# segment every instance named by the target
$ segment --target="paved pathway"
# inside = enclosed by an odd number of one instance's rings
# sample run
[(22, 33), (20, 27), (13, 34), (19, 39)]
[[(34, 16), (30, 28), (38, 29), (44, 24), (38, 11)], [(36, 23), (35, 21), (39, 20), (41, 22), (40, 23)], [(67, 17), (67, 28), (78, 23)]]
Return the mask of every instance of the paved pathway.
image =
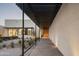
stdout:
[(40, 39), (42, 40), (38, 41), (36, 47), (32, 49), (31, 54), (30, 52), (30, 56), (62, 56), (62, 55), (58, 49), (53, 45), (55, 44), (52, 44), (50, 40), (46, 40)]

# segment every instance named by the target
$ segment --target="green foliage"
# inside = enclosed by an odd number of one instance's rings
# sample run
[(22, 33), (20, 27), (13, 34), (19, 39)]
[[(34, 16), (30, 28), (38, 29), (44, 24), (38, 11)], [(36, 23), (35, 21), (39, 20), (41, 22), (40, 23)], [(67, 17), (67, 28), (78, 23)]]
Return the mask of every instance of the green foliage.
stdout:
[(3, 41), (0, 37), (0, 43), (4, 42)]

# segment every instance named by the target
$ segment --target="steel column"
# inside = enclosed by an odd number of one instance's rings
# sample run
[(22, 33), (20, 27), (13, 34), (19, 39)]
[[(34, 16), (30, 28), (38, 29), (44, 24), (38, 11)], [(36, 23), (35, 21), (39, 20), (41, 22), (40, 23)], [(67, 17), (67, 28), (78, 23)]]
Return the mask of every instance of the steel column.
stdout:
[(22, 7), (23, 8), (22, 15), (22, 56), (24, 56), (24, 4), (23, 2)]

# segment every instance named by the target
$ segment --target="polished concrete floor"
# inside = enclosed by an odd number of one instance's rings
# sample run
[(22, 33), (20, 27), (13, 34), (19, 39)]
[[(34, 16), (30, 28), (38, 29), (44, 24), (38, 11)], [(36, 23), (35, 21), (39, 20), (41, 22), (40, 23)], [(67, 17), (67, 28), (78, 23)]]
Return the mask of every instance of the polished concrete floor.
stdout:
[(29, 51), (31, 51), (29, 55), (32, 56), (62, 56), (61, 52), (57, 49), (53, 43), (49, 40), (40, 39), (40, 41), (38, 41), (35, 47), (34, 47)]

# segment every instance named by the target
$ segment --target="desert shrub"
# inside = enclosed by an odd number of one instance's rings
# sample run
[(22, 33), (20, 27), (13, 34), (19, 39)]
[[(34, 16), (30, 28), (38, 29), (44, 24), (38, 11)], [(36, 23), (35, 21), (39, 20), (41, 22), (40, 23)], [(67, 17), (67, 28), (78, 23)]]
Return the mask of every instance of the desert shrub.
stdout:
[(34, 44), (33, 43), (33, 40), (29, 40), (28, 43), (30, 45)]
[(15, 43), (11, 42), (11, 48), (14, 48), (14, 44)]
[(18, 42), (20, 45), (22, 43), (20, 39)]
[(20, 39), (18, 42), (19, 47), (20, 46), (22, 45), (22, 41)]
[(0, 49), (2, 49), (2, 45), (0, 43)]
[(24, 46), (26, 49), (29, 45), (28, 41), (26, 40), (24, 40)]
[(6, 44), (3, 44), (3, 48), (6, 47)]

